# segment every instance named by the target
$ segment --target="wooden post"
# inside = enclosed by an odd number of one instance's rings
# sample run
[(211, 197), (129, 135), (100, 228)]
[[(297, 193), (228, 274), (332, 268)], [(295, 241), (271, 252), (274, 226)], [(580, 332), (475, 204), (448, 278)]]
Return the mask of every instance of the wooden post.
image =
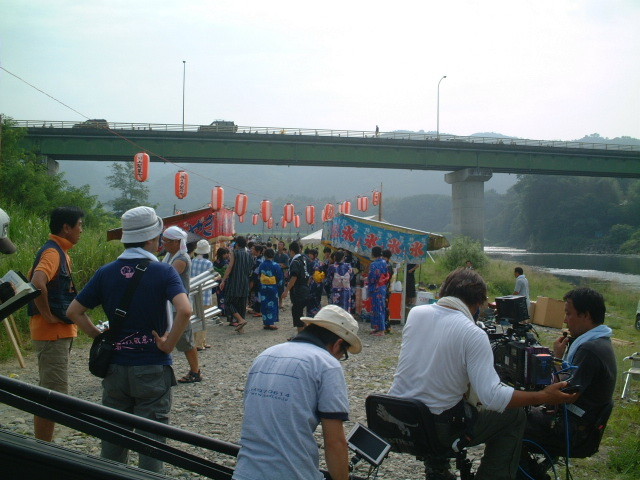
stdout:
[(26, 366), (20, 350), (20, 349), (13, 331), (13, 328), (15, 328), (15, 321), (12, 326), (7, 318), (6, 318), (1, 321), (5, 326), (10, 340), (13, 346), (21, 368), (26, 368)]

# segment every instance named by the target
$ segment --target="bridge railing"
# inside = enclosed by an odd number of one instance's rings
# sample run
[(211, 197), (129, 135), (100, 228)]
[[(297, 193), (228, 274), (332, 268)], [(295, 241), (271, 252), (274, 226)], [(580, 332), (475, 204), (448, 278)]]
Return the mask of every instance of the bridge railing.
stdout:
[(195, 125), (92, 121), (80, 122), (72, 121), (24, 120), (14, 120), (16, 127), (37, 128), (88, 128), (109, 129), (119, 131), (153, 131), (210, 133), (210, 132), (276, 135), (295, 135), (333, 137), (431, 141), (504, 145), (610, 150), (640, 151), (640, 146), (606, 143), (552, 140), (541, 140), (514, 138), (505, 138), (470, 136), (461, 136), (446, 134), (438, 134), (427, 132), (382, 132), (351, 130), (298, 128), (286, 127), (262, 127), (221, 124), (217, 125)]

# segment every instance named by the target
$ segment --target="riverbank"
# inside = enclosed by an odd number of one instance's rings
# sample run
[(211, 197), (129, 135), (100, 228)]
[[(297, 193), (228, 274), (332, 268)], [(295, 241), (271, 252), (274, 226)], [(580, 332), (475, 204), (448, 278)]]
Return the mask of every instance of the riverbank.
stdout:
[[(173, 389), (173, 408), (171, 414), (171, 424), (190, 431), (235, 443), (239, 441), (243, 414), (242, 403), (246, 374), (254, 358), (267, 347), (284, 341), (293, 333), (290, 314), (287, 308), (283, 313), (278, 331), (264, 331), (259, 320), (252, 319), (242, 335), (235, 334), (228, 326), (213, 326), (208, 328), (207, 339), (214, 347), (200, 353), (204, 382), (178, 386)], [(363, 353), (350, 356), (348, 361), (342, 363), (348, 385), (351, 410), (350, 421), (344, 425), (348, 432), (357, 421), (366, 425), (365, 398), (373, 392), (387, 392), (392, 382), (401, 342), (401, 325), (393, 325), (393, 335), (378, 337), (368, 336), (368, 324), (360, 323), (360, 334), (364, 344)], [(100, 380), (89, 374), (87, 367), (88, 342), (73, 347), (70, 368), (70, 394), (99, 404), (101, 393)], [(406, 480), (425, 478), (422, 463), (409, 456), (391, 453), (382, 466), (378, 478)], [(609, 450), (614, 442), (607, 431), (601, 452), (590, 459), (576, 461), (572, 470), (575, 480), (614, 478), (606, 468)], [(99, 440), (68, 428), (58, 426), (55, 442), (88, 454), (99, 455)], [(0, 427), (27, 435), (32, 435), (32, 416), (25, 412), (0, 404)], [(20, 369), (16, 361), (12, 360), (0, 364), (0, 373), (31, 384), (37, 384), (36, 358), (31, 354), (26, 354), (27, 369)], [(230, 467), (235, 466), (235, 458), (197, 448), (183, 447), (173, 441), (174, 445)], [(173, 478), (188, 480), (202, 478), (168, 465), (165, 472)], [(176, 376), (181, 376), (189, 369), (183, 354), (174, 353), (174, 368)], [(558, 329), (538, 328), (547, 341), (558, 334)], [(471, 448), (470, 455), (476, 466), (483, 447)], [(362, 465), (357, 473), (366, 477), (366, 468)], [(319, 428), (316, 434), (317, 442), (323, 444)], [(613, 414), (621, 412), (619, 407)]]

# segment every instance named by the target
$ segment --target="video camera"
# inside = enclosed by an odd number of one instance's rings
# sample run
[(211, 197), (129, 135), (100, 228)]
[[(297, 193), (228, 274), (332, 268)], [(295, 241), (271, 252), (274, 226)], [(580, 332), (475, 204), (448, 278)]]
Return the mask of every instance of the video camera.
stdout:
[(497, 320), (502, 325), (509, 325), (506, 331), (498, 334), (495, 330), (487, 331), (494, 355), (494, 366), (502, 382), (515, 388), (532, 391), (539, 390), (552, 383), (553, 363), (553, 354), (549, 349), (540, 345), (531, 323), (524, 323), (529, 317), (526, 297), (510, 295), (496, 298), (497, 314)]

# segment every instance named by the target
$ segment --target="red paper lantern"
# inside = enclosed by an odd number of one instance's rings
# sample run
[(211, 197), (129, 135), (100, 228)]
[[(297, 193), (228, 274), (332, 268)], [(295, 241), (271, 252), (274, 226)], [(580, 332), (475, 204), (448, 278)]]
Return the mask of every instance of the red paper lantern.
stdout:
[(224, 200), (224, 189), (220, 186), (215, 186), (212, 192), (211, 204), (211, 208), (213, 211), (217, 211), (223, 208)]
[(323, 212), (323, 221), (326, 222), (332, 220), (334, 216), (335, 212), (335, 208), (333, 204), (327, 204), (324, 209)]
[(359, 196), (357, 200), (357, 209), (363, 212), (367, 211), (369, 206), (369, 197), (367, 196)]
[(281, 226), (282, 228), (286, 228), (289, 222), (287, 222), (287, 220), (283, 217), (285, 216), (281, 217)]
[(239, 193), (236, 197), (235, 202), (235, 213), (239, 216), (244, 216), (247, 210), (248, 200), (248, 199), (247, 195), (243, 193)]
[(240, 223), (244, 223), (245, 219), (245, 215), (240, 215), (239, 214), (238, 219)]
[(294, 214), (294, 224), (295, 228), (300, 228), (300, 217), (297, 213), (295, 216)]
[(294, 213), (294, 205), (291, 203), (287, 203), (284, 207), (283, 211), (283, 215), (284, 221), (285, 219), (287, 223), (291, 223), (293, 221)]
[(377, 191), (374, 191), (373, 194), (372, 199), (372, 203), (374, 206), (378, 206), (381, 202), (381, 192)]
[(183, 171), (178, 171), (175, 176), (175, 194), (177, 198), (181, 199), (185, 198), (188, 194), (189, 180), (189, 176), (187, 172)]
[(259, 219), (259, 215), (257, 214), (253, 214), (252, 219), (252, 223), (253, 225), (257, 225)]
[[(263, 200), (261, 203), (261, 213), (263, 222), (267, 222), (271, 217), (272, 219), (272, 205), (270, 201), (268, 200)], [(271, 228), (273, 227), (268, 227)]]
[(306, 222), (310, 225), (315, 223), (315, 206), (311, 205), (310, 205), (308, 206), (307, 206), (305, 211), (306, 217)]
[(274, 225), (274, 222), (273, 217), (270, 217), (267, 222), (267, 227), (270, 229), (272, 229)]
[(149, 166), (150, 158), (148, 154), (143, 152), (137, 153), (134, 157), (134, 175), (136, 180), (140, 182), (144, 182), (148, 179), (149, 171)]
[(351, 202), (349, 201), (344, 201), (342, 205), (342, 213), (345, 214), (350, 214), (351, 212)]

